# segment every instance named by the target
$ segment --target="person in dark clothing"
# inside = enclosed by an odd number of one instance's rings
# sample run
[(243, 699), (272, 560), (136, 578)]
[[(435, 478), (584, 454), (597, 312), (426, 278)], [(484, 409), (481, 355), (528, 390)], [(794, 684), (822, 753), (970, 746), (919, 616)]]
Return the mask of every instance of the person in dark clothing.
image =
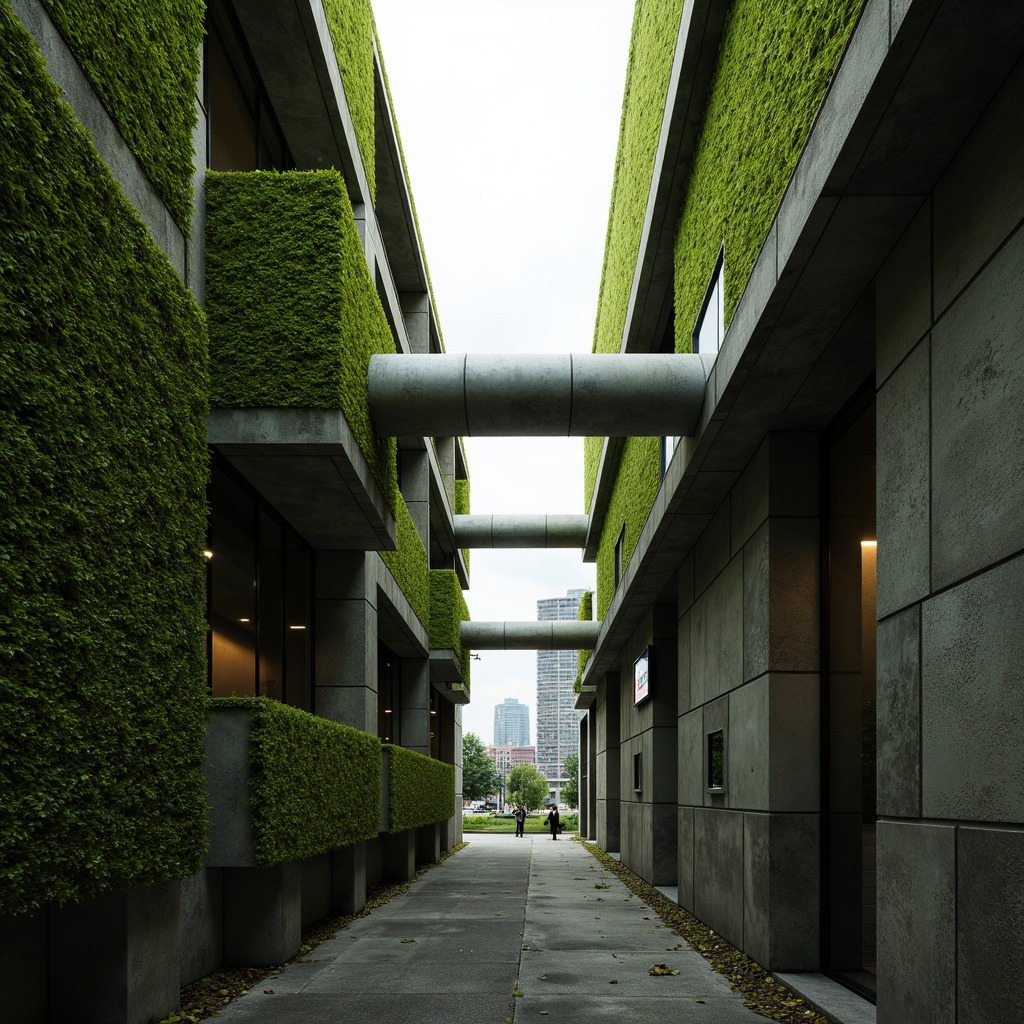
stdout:
[(551, 831), (552, 839), (557, 840), (560, 829), (560, 817), (557, 805), (552, 806), (547, 817), (547, 821)]
[(514, 815), (516, 824), (516, 837), (520, 837), (524, 836), (524, 827), (526, 815), (525, 808), (521, 805), (516, 808)]

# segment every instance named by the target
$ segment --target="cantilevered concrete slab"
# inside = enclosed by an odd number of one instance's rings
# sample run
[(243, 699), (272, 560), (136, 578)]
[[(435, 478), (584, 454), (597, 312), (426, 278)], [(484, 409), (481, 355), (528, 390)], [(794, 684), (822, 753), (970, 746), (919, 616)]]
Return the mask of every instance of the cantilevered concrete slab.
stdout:
[(463, 621), (460, 627), (460, 640), (463, 648), (487, 650), (590, 650), (596, 644), (601, 622), (587, 621), (555, 621), (491, 621)]
[(586, 515), (455, 515), (454, 522), (456, 544), (462, 548), (584, 548), (589, 520)]
[(548, 355), (373, 355), (369, 367), (369, 406), (374, 425), (382, 436), (691, 436), (704, 406), (706, 364), (700, 355), (643, 353), (610, 355), (578, 354)]

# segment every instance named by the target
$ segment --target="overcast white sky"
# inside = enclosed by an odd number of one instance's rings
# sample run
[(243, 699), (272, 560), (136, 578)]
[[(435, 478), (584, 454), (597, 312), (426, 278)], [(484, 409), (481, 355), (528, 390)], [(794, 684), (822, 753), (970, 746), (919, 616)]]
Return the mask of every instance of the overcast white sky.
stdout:
[[(446, 348), (448, 352), (545, 353), (591, 351), (634, 0), (372, 0)], [(582, 513), (582, 439), (466, 439), (475, 513)], [(474, 551), (471, 557), (470, 613), (475, 620), (535, 620), (537, 599), (564, 595), (568, 589), (594, 586), (594, 565), (583, 563), (579, 551)], [(536, 652), (483, 652), (472, 664), (472, 703), (464, 708), (463, 727), (492, 742), (494, 706), (511, 696), (530, 706), (531, 742), (536, 742)]]

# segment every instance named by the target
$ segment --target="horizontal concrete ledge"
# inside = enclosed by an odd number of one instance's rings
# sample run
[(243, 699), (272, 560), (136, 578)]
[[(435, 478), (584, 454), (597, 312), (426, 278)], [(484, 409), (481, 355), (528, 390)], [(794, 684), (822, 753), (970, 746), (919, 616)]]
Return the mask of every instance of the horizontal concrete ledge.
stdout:
[(548, 621), (495, 622), (465, 621), (460, 625), (460, 640), (464, 648), (483, 650), (591, 650), (596, 644), (601, 622), (552, 620)]
[(587, 515), (455, 515), (454, 522), (456, 545), (461, 548), (581, 548), (585, 545), (589, 520)]
[(705, 400), (706, 366), (700, 355), (634, 353), (626, 354), (499, 355), (372, 355), (369, 370), (369, 407), (376, 430), (383, 436), (691, 436), (696, 426)]
[(876, 1024), (877, 1014), (875, 1005), (821, 973), (805, 973), (788, 972), (774, 973), (774, 977), (810, 1005), (825, 1015), (835, 1024)]

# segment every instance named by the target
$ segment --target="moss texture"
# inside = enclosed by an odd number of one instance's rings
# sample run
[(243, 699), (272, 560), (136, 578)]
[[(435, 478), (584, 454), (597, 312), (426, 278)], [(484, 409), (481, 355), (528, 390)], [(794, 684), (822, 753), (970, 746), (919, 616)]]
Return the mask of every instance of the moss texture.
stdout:
[(211, 403), (218, 406), (342, 409), (374, 476), (394, 510), (399, 503), (394, 440), (376, 437), (368, 410), (367, 379), (370, 355), (395, 352), (391, 331), (367, 267), (344, 182), (336, 170), (316, 172), (209, 173), (207, 177), (206, 296), (211, 355)]
[(455, 570), (438, 569), (430, 571), (430, 644), (433, 649), (449, 649), (455, 652), (461, 664), (464, 684), (468, 692), (470, 685), (470, 651), (462, 647), (460, 637), (460, 623), (470, 619), (468, 607)]
[(381, 814), (381, 743), (379, 738), (343, 724), (332, 722), (265, 697), (216, 699), (212, 706), (248, 708), (251, 715), (249, 756), (252, 815), (256, 865), (266, 866), (311, 856), (378, 836)]
[(101, 5), (87, 0), (41, 0), (61, 32), (90, 83), (180, 228), (188, 232), (192, 214), (193, 130), (196, 123), (195, 101), (199, 71), (199, 47), (203, 40), (205, 4), (200, 0), (149, 0), (144, 5), (125, 0), (109, 0)]
[[(588, 590), (581, 597), (578, 614), (578, 621), (593, 621), (593, 592)], [(578, 669), (574, 686), (574, 692), (580, 693), (582, 685), (582, 676), (586, 666), (593, 652), (589, 650), (579, 650), (578, 655)]]
[[(678, 30), (683, 7), (682, 0), (639, 0), (635, 10), (625, 87), (593, 346), (595, 353), (616, 353), (620, 351), (632, 280), (638, 254), (648, 197), (650, 190)], [(587, 438), (584, 445), (584, 507), (589, 510), (597, 477), (602, 438)]]
[(693, 329), (723, 241), (725, 249), (725, 316), (729, 323), (862, 5), (862, 0), (734, 0), (727, 16), (721, 48), (676, 241), (675, 258), (676, 350), (690, 352)]
[(455, 814), (454, 766), (398, 746), (384, 744), (390, 755), (389, 786), (389, 832), (395, 833), (449, 819)]
[(424, 626), (429, 629), (431, 618), (431, 591), (427, 553), (407, 507), (399, 496), (395, 506), (397, 541), (397, 550), (378, 552), (381, 558), (390, 571)]
[(375, 28), (370, 0), (324, 0), (324, 6), (343, 85), (371, 195), (369, 199), (375, 199), (375, 97), (373, 43)]
[(5, 175), (0, 197), (0, 556), (0, 794), (0, 913), (20, 913), (53, 901), (77, 900), (197, 871), (205, 845), (204, 729), (205, 723), (204, 603), (206, 340), (203, 315), (157, 248), (45, 71), (42, 57), (5, 0), (0, 0), (0, 157)]
[[(469, 515), (471, 508), (470, 479), (456, 479), (454, 483), (453, 515)], [(468, 571), (470, 566), (471, 552), (468, 548), (461, 549), (464, 563)]]

